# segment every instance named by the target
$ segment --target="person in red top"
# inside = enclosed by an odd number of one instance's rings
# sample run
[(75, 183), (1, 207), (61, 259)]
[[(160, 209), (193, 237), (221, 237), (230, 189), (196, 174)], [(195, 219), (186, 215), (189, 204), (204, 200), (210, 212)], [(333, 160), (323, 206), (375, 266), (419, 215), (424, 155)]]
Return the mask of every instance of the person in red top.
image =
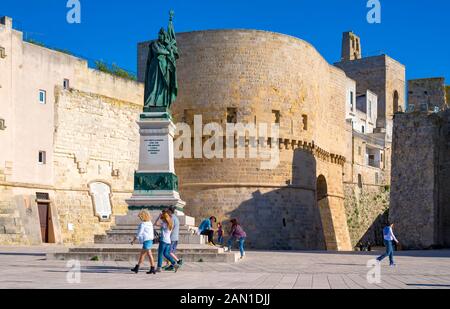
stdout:
[(245, 256), (244, 243), (247, 236), (241, 225), (238, 223), (237, 219), (234, 219), (230, 220), (231, 223), (232, 224), (230, 232), (230, 237), (228, 241), (228, 249), (230, 253), (231, 251), (233, 241), (237, 240), (239, 242), (239, 246), (241, 257), (242, 260)]

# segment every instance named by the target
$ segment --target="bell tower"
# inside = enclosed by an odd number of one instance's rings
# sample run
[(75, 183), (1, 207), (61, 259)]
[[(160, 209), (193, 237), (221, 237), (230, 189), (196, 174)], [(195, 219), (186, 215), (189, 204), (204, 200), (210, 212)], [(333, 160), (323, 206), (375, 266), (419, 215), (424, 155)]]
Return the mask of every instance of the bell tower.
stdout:
[(351, 31), (347, 32), (343, 32), (342, 46), (342, 54), (341, 61), (351, 61), (355, 60), (360, 59), (362, 58), (362, 54), (361, 43), (360, 38)]

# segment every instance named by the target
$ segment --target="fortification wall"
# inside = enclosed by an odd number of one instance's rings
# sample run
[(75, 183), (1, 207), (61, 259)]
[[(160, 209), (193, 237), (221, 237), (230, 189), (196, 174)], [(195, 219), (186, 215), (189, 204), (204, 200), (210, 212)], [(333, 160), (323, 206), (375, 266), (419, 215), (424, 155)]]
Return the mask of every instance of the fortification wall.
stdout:
[[(280, 112), (281, 164), (274, 170), (265, 171), (260, 168), (260, 161), (253, 159), (236, 160), (218, 159), (207, 160), (195, 159), (176, 160), (176, 172), (180, 179), (181, 197), (187, 201), (186, 212), (200, 219), (212, 215), (217, 215), (221, 221), (237, 216), (249, 231), (249, 245), (259, 248), (323, 249), (317, 231), (322, 229), (316, 201), (316, 178), (322, 174), (327, 177), (328, 191), (337, 201), (330, 201), (331, 207), (339, 210), (328, 212), (336, 220), (343, 220), (343, 225), (334, 221), (338, 238), (343, 239), (346, 227), (345, 213), (343, 205), (342, 167), (346, 149), (345, 113), (346, 77), (342, 71), (328, 64), (310, 44), (296, 38), (270, 32), (243, 30), (207, 31), (177, 34), (177, 38), (181, 56), (178, 62), (179, 96), (173, 108), (175, 119), (185, 119), (186, 111), (203, 115), (203, 123), (214, 122), (224, 125), (227, 121), (227, 108), (236, 108), (238, 123), (274, 123), (274, 111)], [(139, 77), (143, 77), (149, 42), (139, 44)], [(304, 144), (319, 151), (302, 152)], [(349, 244), (344, 241), (336, 241), (342, 249)], [(267, 240), (267, 230), (273, 240)], [(284, 240), (282, 235), (292, 235)], [(304, 127), (304, 116), (308, 118)]]
[(445, 109), (447, 105), (445, 83), (445, 78), (427, 78), (429, 79), (424, 79), (408, 80), (408, 105), (414, 105), (416, 110), (420, 110), (421, 104), (429, 104), (429, 110), (433, 110), (435, 106), (441, 109)]
[[(99, 218), (95, 216), (93, 202), (89, 192), (88, 184), (93, 181), (101, 181), (111, 186), (112, 194), (112, 207), (113, 215), (125, 214), (127, 210), (125, 199), (130, 197), (133, 189), (134, 173), (138, 164), (139, 135), (136, 121), (143, 106), (132, 103), (76, 90), (66, 90), (58, 89), (57, 99), (55, 103), (55, 119), (56, 127), (54, 151), (54, 165), (55, 181), (54, 202), (56, 206), (64, 243), (77, 243), (92, 242), (95, 234), (102, 234), (110, 227), (113, 222), (100, 222)], [(68, 229), (69, 224), (73, 225), (73, 230)]]
[(436, 171), (439, 166), (439, 134), (441, 123), (440, 117), (436, 114), (420, 113), (397, 114), (394, 123), (393, 155), (392, 170), (392, 183), (390, 213), (390, 219), (396, 224), (396, 232), (404, 247), (415, 248), (427, 248), (437, 243), (438, 209), (438, 181)]

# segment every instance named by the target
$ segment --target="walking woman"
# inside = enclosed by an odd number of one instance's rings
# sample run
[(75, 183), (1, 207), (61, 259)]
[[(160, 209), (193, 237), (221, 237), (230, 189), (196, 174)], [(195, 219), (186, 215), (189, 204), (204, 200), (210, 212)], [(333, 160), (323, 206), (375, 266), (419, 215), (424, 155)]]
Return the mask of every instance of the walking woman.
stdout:
[(137, 240), (144, 245), (140, 254), (138, 263), (131, 271), (137, 274), (139, 271), (140, 266), (144, 263), (145, 257), (148, 256), (150, 263), (150, 267), (151, 265), (150, 271), (146, 274), (156, 274), (155, 269), (155, 264), (151, 249), (153, 245), (154, 236), (153, 225), (151, 221), (151, 216), (149, 212), (143, 209), (138, 216), (142, 222), (139, 226), (138, 231), (131, 243), (132, 246)]
[(242, 260), (245, 256), (244, 243), (247, 236), (245, 232), (241, 226), (238, 222), (237, 219), (230, 220), (230, 221), (232, 225), (230, 232), (230, 237), (228, 241), (228, 249), (230, 253), (231, 251), (233, 241), (237, 240), (239, 242), (239, 246), (241, 257)]
[(159, 246), (158, 251), (158, 257), (157, 268), (156, 272), (161, 272), (162, 265), (163, 261), (163, 258), (167, 259), (171, 265), (165, 270), (169, 271), (173, 271), (177, 272), (177, 271), (180, 266), (174, 259), (170, 254), (171, 242), (171, 233), (174, 227), (174, 225), (171, 216), (167, 211), (163, 211), (158, 219), (154, 224), (161, 227), (161, 233)]

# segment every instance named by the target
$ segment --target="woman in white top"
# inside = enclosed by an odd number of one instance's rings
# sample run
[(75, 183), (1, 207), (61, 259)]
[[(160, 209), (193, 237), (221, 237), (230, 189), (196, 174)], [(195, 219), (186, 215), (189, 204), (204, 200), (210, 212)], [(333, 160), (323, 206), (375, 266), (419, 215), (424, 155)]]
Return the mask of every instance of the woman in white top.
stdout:
[(151, 221), (151, 216), (149, 212), (145, 210), (142, 210), (137, 217), (143, 222), (139, 225), (137, 233), (133, 240), (132, 239), (131, 245), (134, 245), (135, 242), (138, 241), (143, 244), (143, 247), (139, 257), (139, 261), (135, 268), (131, 269), (132, 272), (138, 273), (140, 266), (144, 261), (146, 256), (148, 256), (151, 266), (150, 271), (146, 274), (156, 274), (155, 269), (155, 264), (151, 249), (153, 245), (154, 235), (153, 225)]
[(171, 265), (164, 270), (171, 271), (178, 271), (179, 266), (171, 255), (170, 253), (171, 241), (171, 233), (174, 227), (173, 222), (170, 215), (164, 210), (158, 219), (154, 224), (161, 226), (161, 233), (159, 246), (158, 251), (158, 255), (157, 272), (161, 272), (163, 257), (169, 261)]

